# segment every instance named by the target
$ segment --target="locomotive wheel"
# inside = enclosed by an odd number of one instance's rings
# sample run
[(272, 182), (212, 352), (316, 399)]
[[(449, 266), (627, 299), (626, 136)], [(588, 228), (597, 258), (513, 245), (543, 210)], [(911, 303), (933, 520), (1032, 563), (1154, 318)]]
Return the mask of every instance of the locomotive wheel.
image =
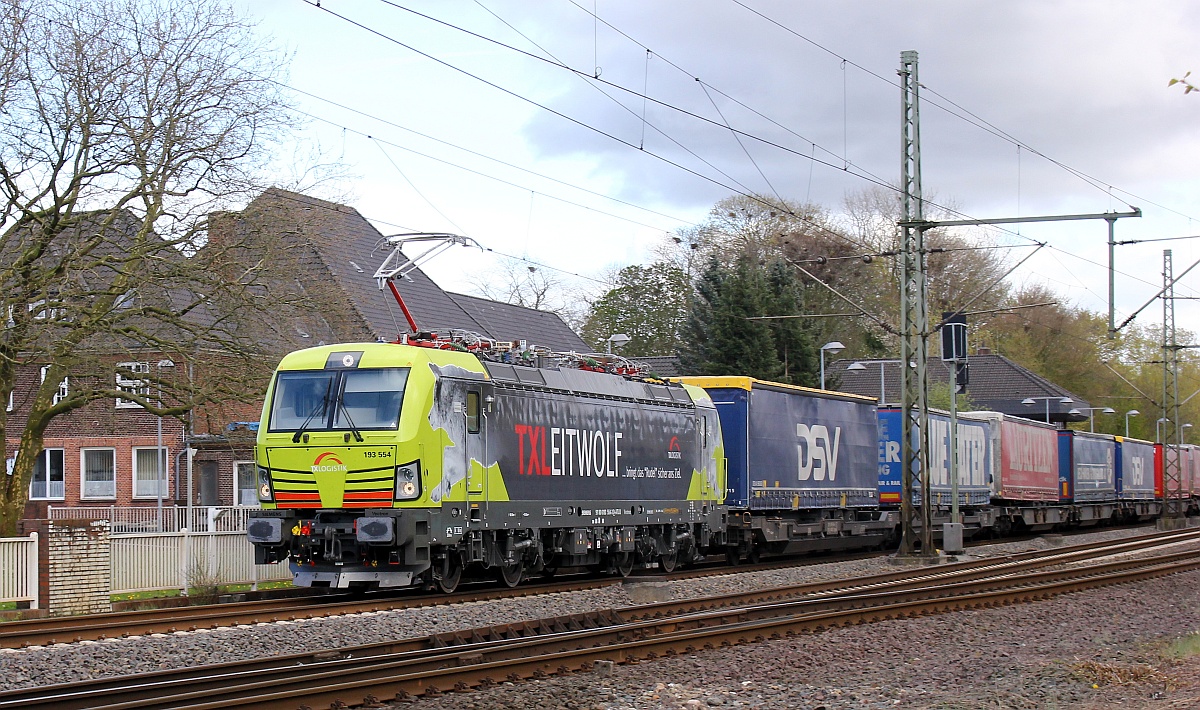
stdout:
[(678, 560), (678, 549), (673, 549), (670, 551), (663, 554), (659, 557), (658, 563), (661, 570), (666, 573), (670, 573), (675, 570)]
[(510, 588), (516, 587), (520, 582), (523, 576), (523, 570), (521, 560), (517, 560), (511, 563), (503, 563), (497, 567), (499, 580)]
[(453, 593), (457, 588), (462, 578), (463, 570), (463, 566), (459, 558), (456, 554), (452, 554), (447, 557), (443, 571), (440, 576), (436, 581), (437, 586), (440, 591), (444, 593)]
[(623, 552), (618, 555), (615, 560), (615, 566), (618, 573), (622, 578), (629, 577), (633, 570), (634, 564), (634, 554), (631, 552)]

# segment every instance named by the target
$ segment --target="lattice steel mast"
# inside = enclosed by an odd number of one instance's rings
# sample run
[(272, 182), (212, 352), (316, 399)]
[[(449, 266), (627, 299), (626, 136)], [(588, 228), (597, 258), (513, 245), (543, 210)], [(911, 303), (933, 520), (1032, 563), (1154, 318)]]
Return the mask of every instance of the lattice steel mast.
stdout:
[[(1163, 425), (1164, 458), (1163, 465), (1164, 508), (1163, 527), (1169, 529), (1186, 525), (1182, 482), (1181, 461), (1182, 426), (1180, 421), (1178, 387), (1178, 358), (1179, 348), (1176, 338), (1172, 250), (1168, 249), (1163, 251), (1163, 358), (1164, 368), (1163, 377), (1162, 418), (1170, 420)], [(1167, 425), (1173, 425), (1173, 429), (1168, 429)]]
[[(902, 270), (900, 286), (901, 310), (901, 346), (900, 350), (902, 426), (902, 536), (899, 555), (913, 555), (915, 542), (913, 484), (919, 480), (921, 487), (921, 517), (920, 542), (922, 555), (934, 554), (928, 471), (928, 398), (927, 355), (928, 317), (924, 241), (924, 229), (902, 225)], [(902, 93), (902, 184), (903, 220), (908, 224), (924, 221), (920, 165), (918, 56), (916, 51), (904, 51), (901, 55), (900, 77)]]

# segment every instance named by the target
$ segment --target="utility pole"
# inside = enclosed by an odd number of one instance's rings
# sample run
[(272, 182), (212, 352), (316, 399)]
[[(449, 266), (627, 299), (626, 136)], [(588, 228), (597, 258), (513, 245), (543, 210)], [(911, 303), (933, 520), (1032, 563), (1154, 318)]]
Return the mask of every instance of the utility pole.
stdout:
[(898, 553), (902, 557), (915, 555), (914, 486), (919, 483), (921, 490), (921, 556), (933, 556), (932, 508), (930, 504), (928, 391), (927, 340), (929, 333), (924, 236), (926, 230), (942, 227), (1104, 219), (1109, 224), (1110, 255), (1115, 244), (1113, 230), (1116, 219), (1143, 216), (1136, 206), (1125, 212), (932, 221), (924, 219), (921, 184), (919, 126), (919, 84), (917, 70), (917, 51), (903, 51), (899, 72), (902, 95), (902, 187), (903, 219), (897, 225), (902, 228), (901, 325), (902, 490), (901, 511), (902, 537)]
[(1178, 380), (1178, 356), (1179, 348), (1176, 338), (1172, 250), (1168, 249), (1163, 252), (1163, 268), (1164, 288), (1162, 293), (1163, 305), (1163, 353), (1164, 373), (1163, 377), (1162, 418), (1168, 418), (1173, 425), (1175, 436), (1171, 437), (1171, 429), (1164, 426), (1163, 441), (1164, 450), (1163, 463), (1164, 513), (1160, 523), (1163, 529), (1171, 530), (1186, 526), (1181, 473), (1182, 461), (1181, 435), (1182, 431), (1179, 413)]
[[(919, 480), (921, 487), (921, 505), (920, 556), (934, 555), (930, 488), (928, 477), (928, 437), (929, 433), (927, 359), (928, 312), (926, 286), (924, 228), (902, 225), (901, 328), (901, 360), (902, 532), (899, 556), (915, 555), (916, 530), (914, 525), (913, 486)], [(901, 55), (900, 77), (902, 94), (902, 186), (903, 216), (906, 223), (924, 222), (920, 162), (918, 56), (916, 51), (904, 51)]]

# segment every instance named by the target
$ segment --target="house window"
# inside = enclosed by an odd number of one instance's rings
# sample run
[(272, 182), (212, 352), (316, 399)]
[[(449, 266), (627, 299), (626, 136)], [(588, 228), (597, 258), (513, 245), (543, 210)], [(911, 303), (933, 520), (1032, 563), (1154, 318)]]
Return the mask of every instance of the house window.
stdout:
[[(53, 395), (52, 404), (57, 404), (66, 399), (69, 394), (69, 378), (65, 377), (59, 383), (57, 392)], [(43, 384), (51, 366), (45, 365), (41, 367), (41, 381)]]
[(252, 461), (236, 461), (234, 465), (234, 500), (236, 505), (251, 506), (259, 506), (256, 478), (256, 464)]
[(168, 451), (166, 447), (161, 449), (154, 447), (134, 447), (133, 452), (133, 493), (135, 498), (157, 498), (161, 495), (164, 499), (168, 496), (169, 488), (167, 477), (166, 462), (168, 458)]
[[(118, 390), (146, 397), (150, 395), (150, 386), (148, 381), (137, 377), (137, 375), (148, 375), (150, 371), (150, 366), (148, 362), (124, 362), (117, 364), (116, 385)], [(139, 408), (142, 406), (134, 401), (121, 398), (116, 398), (116, 408)]]
[(42, 299), (29, 303), (27, 307), (28, 312), (31, 313), (34, 320), (62, 320), (65, 315), (65, 310), (60, 307), (50, 306), (46, 300)]
[(115, 450), (110, 448), (96, 449), (86, 449), (81, 449), (81, 497), (85, 499), (111, 499), (116, 498)]
[(64, 476), (64, 449), (45, 449), (37, 458), (30, 487), (29, 499), (50, 500), (61, 500), (65, 499)]

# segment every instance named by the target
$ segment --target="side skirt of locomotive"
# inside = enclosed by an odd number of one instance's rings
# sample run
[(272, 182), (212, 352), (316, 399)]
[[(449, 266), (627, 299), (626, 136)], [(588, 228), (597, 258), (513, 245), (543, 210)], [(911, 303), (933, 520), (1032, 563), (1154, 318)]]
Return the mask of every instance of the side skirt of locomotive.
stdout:
[(254, 544), (256, 564), (290, 561), (295, 585), (338, 588), (427, 586), (452, 591), (463, 578), (495, 577), (511, 586), (533, 574), (551, 574), (561, 568), (585, 567), (628, 575), (634, 568), (658, 565), (667, 571), (697, 559), (726, 544), (727, 513), (723, 508), (684, 502), (662, 505), (663, 510), (649, 511), (640, 503), (604, 502), (605, 509), (566, 505), (496, 504), (474, 506), (465, 516), (462, 504), (435, 509), (320, 510), (310, 514), (287, 510), (255, 512), (249, 527), (249, 537)]

